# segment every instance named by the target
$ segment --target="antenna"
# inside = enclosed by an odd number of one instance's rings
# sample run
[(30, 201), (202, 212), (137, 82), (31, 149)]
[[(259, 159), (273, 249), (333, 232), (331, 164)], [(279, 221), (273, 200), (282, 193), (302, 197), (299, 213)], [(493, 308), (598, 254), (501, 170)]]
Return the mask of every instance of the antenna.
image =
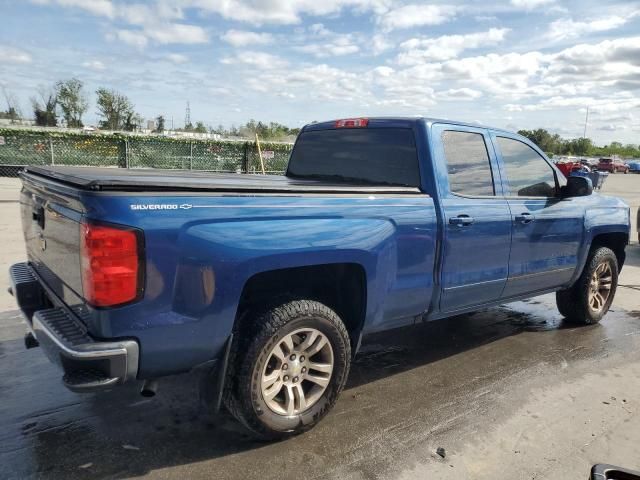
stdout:
[(187, 101), (185, 115), (185, 128), (190, 125), (191, 125), (190, 114), (190, 105), (189, 101)]
[(586, 138), (587, 126), (588, 122), (589, 110), (589, 106), (587, 106), (586, 112), (585, 123), (584, 127), (583, 138)]

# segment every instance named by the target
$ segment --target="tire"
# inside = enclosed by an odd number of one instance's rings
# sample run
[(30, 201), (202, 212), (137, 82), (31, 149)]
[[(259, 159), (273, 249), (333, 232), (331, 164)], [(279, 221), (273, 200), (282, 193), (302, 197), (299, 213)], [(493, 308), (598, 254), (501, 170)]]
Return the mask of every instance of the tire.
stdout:
[[(591, 250), (584, 269), (581, 275), (572, 287), (565, 290), (561, 290), (556, 293), (556, 302), (558, 309), (568, 322), (588, 325), (598, 323), (608, 311), (616, 292), (619, 272), (617, 258), (612, 250), (606, 247), (596, 247)], [(593, 294), (596, 290), (600, 296), (600, 300), (596, 300), (597, 305), (593, 305)], [(594, 276), (599, 278), (597, 284), (592, 283)]]
[[(270, 440), (280, 439), (299, 434), (311, 429), (330, 411), (344, 387), (349, 372), (351, 356), (350, 338), (345, 325), (334, 311), (322, 303), (310, 300), (294, 300), (280, 304), (255, 317), (239, 334), (240, 340), (233, 349), (228, 391), (225, 395), (225, 405), (232, 415), (257, 435)], [(266, 390), (262, 388), (263, 380), (275, 375), (279, 378)], [(330, 363), (334, 365), (329, 373), (315, 370), (314, 366), (322, 367), (325, 371)], [(303, 396), (310, 406), (302, 406), (300, 390), (307, 393)], [(312, 352), (321, 342), (323, 336), (326, 341), (317, 353)], [(312, 344), (307, 349), (303, 349), (306, 339)], [(292, 414), (288, 407), (293, 404), (295, 408)], [(309, 352), (308, 358), (303, 356), (304, 352)], [(280, 392), (273, 397), (276, 388)], [(290, 360), (297, 354), (295, 361)]]

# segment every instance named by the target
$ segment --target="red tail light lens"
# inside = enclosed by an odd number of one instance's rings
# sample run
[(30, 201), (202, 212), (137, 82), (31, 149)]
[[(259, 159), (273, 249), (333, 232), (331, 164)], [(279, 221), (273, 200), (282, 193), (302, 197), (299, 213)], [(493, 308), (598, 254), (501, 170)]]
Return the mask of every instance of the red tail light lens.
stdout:
[(83, 223), (81, 227), (81, 257), (82, 281), (85, 299), (93, 306), (104, 307), (117, 305), (129, 302), (137, 298), (140, 288), (140, 265), (138, 236), (135, 231), (116, 227)]
[(367, 127), (369, 119), (365, 118), (353, 118), (351, 119), (342, 119), (336, 121), (334, 127), (337, 128), (362, 128)]

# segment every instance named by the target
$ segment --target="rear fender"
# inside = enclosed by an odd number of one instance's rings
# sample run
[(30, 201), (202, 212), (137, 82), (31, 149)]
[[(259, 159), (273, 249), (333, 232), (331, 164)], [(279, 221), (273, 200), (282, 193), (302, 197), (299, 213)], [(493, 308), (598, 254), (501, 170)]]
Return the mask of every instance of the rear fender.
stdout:
[[(365, 270), (367, 290), (366, 323), (382, 318), (385, 295), (397, 276), (397, 246), (395, 238), (396, 227), (390, 220), (365, 218), (332, 218), (294, 219), (288, 218), (206, 223), (188, 226), (179, 237), (179, 251), (185, 252), (179, 262), (174, 295), (174, 310), (186, 315), (196, 316), (205, 320), (210, 317), (210, 338), (224, 341), (232, 331), (243, 288), (249, 279), (256, 274), (279, 269), (341, 263), (359, 264)], [(203, 301), (185, 300), (191, 292), (208, 291), (208, 295), (201, 295)]]

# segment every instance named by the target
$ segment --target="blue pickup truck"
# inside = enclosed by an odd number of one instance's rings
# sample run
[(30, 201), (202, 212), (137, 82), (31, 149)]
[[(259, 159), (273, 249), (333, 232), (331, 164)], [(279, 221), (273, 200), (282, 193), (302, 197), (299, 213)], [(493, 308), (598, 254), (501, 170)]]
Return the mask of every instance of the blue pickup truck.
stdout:
[(144, 394), (152, 394), (160, 377), (204, 367), (213, 408), (224, 406), (249, 429), (270, 439), (307, 431), (328, 413), (345, 384), (351, 361), (366, 334), (437, 319), (556, 291), (558, 308), (567, 321), (591, 325), (599, 321), (611, 306), (630, 233), (630, 211), (622, 201), (594, 193), (589, 179), (578, 177), (565, 178), (535, 145), (515, 133), (468, 124), (422, 118), (355, 118), (306, 125), (299, 134), (284, 176), (210, 174), (205, 172), (54, 167), (27, 167), (22, 174), (21, 211), (28, 261), (11, 266), (12, 291), (31, 328), (25, 344), (43, 347), (50, 359), (62, 367), (64, 385), (77, 392), (107, 389), (126, 382), (142, 381)]

